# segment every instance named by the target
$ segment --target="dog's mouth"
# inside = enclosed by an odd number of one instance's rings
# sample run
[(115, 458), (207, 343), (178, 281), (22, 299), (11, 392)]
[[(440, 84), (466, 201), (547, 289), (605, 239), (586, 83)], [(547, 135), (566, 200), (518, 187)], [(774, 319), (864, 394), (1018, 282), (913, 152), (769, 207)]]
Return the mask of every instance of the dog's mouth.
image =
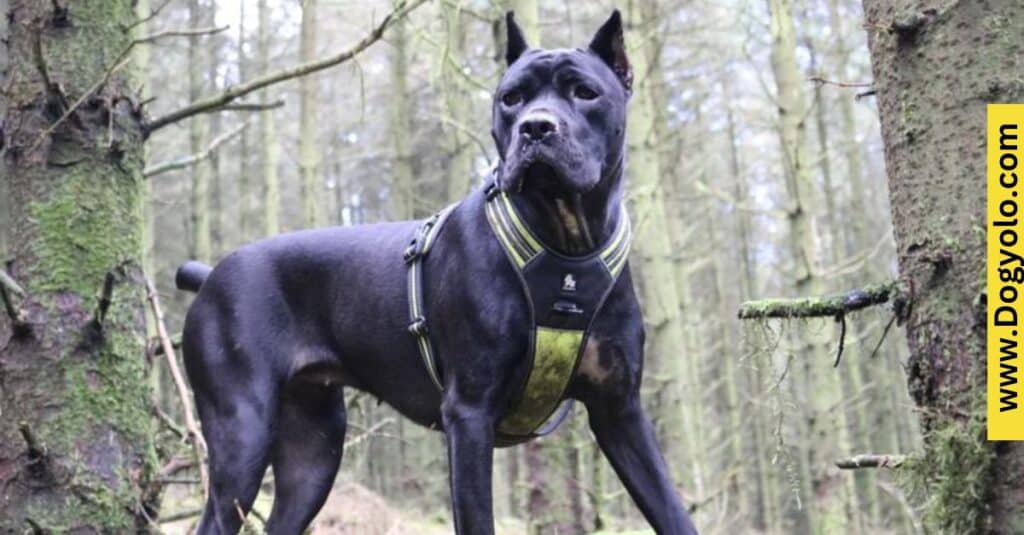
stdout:
[(544, 147), (536, 147), (523, 152), (506, 163), (504, 169), (504, 185), (506, 190), (512, 192), (520, 192), (527, 189), (539, 192), (552, 197), (566, 197), (586, 193), (594, 186), (577, 173), (572, 164), (572, 158), (550, 154)]

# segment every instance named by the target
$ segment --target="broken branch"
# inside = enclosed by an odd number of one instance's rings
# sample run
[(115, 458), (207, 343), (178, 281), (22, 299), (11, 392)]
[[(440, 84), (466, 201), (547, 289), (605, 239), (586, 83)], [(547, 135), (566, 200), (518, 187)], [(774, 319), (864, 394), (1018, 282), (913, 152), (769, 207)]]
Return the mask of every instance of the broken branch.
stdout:
[(836, 81), (829, 80), (819, 76), (812, 76), (808, 80), (819, 85), (831, 85), (844, 88), (849, 88), (872, 87), (873, 84), (869, 82), (863, 83), (856, 83)]
[(193, 448), (199, 470), (203, 494), (207, 496), (209, 478), (206, 465), (204, 461), (205, 446), (196, 421), (194, 415), (189, 393), (175, 356), (174, 349), (168, 336), (165, 322), (157, 291), (148, 277), (144, 277), (148, 298), (154, 315), (157, 332), (161, 342), (170, 372), (173, 378), (182, 408), (189, 440)]
[(850, 458), (837, 460), (834, 464), (841, 469), (883, 468), (899, 468), (906, 460), (906, 455), (861, 454)]
[(200, 99), (180, 109), (156, 118), (144, 124), (144, 130), (147, 134), (192, 116), (217, 110), (243, 96), (268, 86), (291, 79), (311, 74), (343, 63), (353, 58), (381, 38), (388, 27), (427, 1), (425, 0), (414, 0), (410, 3), (401, 2), (367, 35), (352, 47), (337, 54), (267, 74), (247, 82), (228, 86), (217, 94)]
[(897, 287), (896, 281), (880, 284), (870, 285), (862, 289), (857, 289), (841, 294), (829, 296), (788, 299), (772, 299), (748, 301), (741, 304), (738, 313), (739, 319), (780, 318), (817, 317), (834, 317), (875, 305), (882, 304), (893, 298)]
[(221, 135), (214, 139), (204, 151), (179, 159), (154, 165), (143, 170), (143, 176), (148, 178), (171, 171), (190, 167), (202, 161), (211, 157), (219, 147), (228, 141), (239, 135), (247, 128), (249, 123), (245, 122), (237, 128)]

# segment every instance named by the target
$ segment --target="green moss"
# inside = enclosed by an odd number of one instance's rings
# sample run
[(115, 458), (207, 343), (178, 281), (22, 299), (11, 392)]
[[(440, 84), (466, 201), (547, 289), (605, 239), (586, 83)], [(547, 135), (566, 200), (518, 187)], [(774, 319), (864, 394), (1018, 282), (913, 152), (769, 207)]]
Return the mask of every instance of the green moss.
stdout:
[(932, 532), (953, 535), (965, 535), (982, 533), (988, 506), (988, 495), (993, 477), (995, 455), (991, 446), (985, 439), (985, 424), (982, 412), (966, 421), (947, 420), (939, 424), (932, 422), (932, 430), (927, 433), (924, 453), (910, 457), (897, 471), (901, 484), (911, 497), (923, 510), (923, 521)]
[(137, 208), (141, 201), (139, 184), (134, 180), (125, 180), (125, 174), (82, 162), (73, 166), (60, 176), (60, 184), (46, 201), (32, 204), (29, 210), (37, 226), (38, 239), (34, 241), (33, 252), (37, 259), (31, 270), (32, 289), (36, 291), (69, 291), (84, 296), (94, 296), (101, 286), (107, 272), (129, 259), (136, 258), (141, 250), (140, 233), (136, 230), (142, 227)]

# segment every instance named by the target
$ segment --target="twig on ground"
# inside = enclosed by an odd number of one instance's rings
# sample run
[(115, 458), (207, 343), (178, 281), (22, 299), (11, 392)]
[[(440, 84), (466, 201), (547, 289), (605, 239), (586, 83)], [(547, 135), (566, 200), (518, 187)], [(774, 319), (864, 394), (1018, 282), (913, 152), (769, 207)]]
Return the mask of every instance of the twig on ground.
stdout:
[(148, 299), (151, 305), (159, 338), (161, 342), (170, 372), (174, 380), (178, 396), (181, 403), (189, 439), (193, 448), (199, 470), (203, 496), (207, 496), (209, 485), (209, 478), (204, 458), (206, 449), (205, 444), (194, 416), (190, 395), (178, 365), (174, 350), (167, 332), (162, 309), (159, 300), (159, 296), (154, 286), (148, 277), (144, 276)]
[(314, 73), (348, 61), (380, 39), (389, 26), (423, 4), (427, 0), (413, 0), (409, 2), (400, 2), (393, 11), (383, 18), (381, 22), (367, 35), (352, 47), (338, 54), (260, 76), (250, 81), (228, 86), (217, 94), (199, 99), (182, 108), (163, 115), (145, 123), (144, 130), (147, 134), (192, 116), (217, 110), (243, 96), (260, 89), (280, 82)]

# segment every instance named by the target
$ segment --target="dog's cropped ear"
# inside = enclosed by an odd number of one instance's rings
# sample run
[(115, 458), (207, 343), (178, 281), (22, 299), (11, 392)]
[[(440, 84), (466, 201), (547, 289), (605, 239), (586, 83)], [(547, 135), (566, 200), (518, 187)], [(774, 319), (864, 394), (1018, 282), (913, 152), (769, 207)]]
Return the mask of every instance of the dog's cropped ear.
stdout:
[(508, 65), (513, 64), (529, 47), (525, 40), (521, 29), (515, 21), (513, 10), (506, 13), (507, 38), (506, 59)]
[(616, 9), (596, 33), (588, 47), (599, 56), (612, 70), (618, 77), (628, 92), (632, 90), (633, 75), (632, 70), (626, 54), (622, 22), (620, 12)]

